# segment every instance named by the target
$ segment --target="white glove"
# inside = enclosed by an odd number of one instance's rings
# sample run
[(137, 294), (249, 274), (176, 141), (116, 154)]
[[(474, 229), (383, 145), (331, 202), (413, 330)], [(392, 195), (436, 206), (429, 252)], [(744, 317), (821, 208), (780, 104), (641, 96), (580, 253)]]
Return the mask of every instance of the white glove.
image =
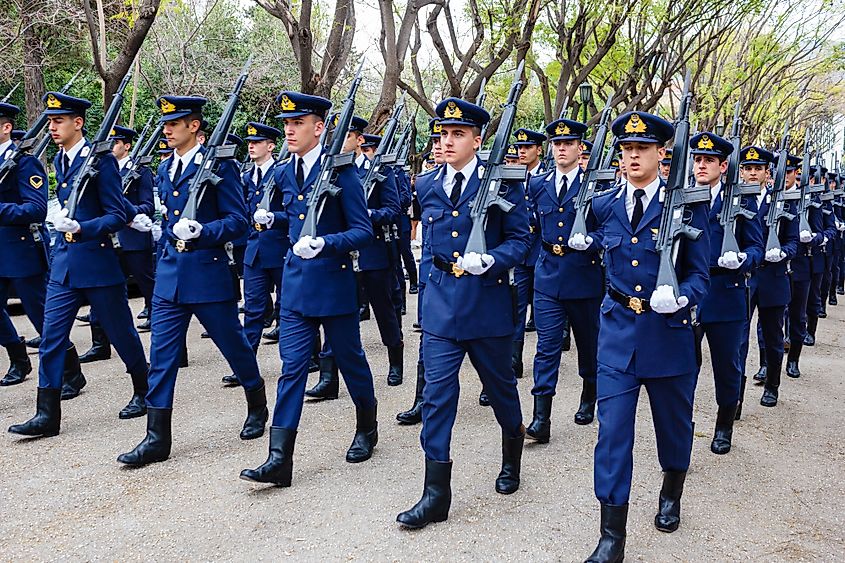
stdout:
[(738, 254), (732, 251), (727, 251), (724, 255), (717, 259), (717, 264), (721, 267), (729, 269), (738, 269), (747, 256), (747, 254), (740, 252)]
[(157, 223), (152, 225), (151, 230), (154, 241), (157, 242), (159, 241), (162, 235), (162, 230), (160, 224)]
[(829, 239), (827, 238), (829, 237), (825, 236), (824, 235), (822, 245), (826, 245), (827, 244)]
[(650, 301), (651, 309), (658, 313), (665, 314), (671, 314), (688, 305), (689, 301), (687, 297), (682, 295), (675, 299), (671, 286), (667, 285), (661, 285), (654, 290), (651, 296)]
[(373, 210), (371, 209), (367, 209), (368, 216), (371, 217), (373, 212)]
[(163, 204), (161, 204), (159, 210), (162, 216), (166, 216), (167, 214), (168, 208)]
[(580, 233), (576, 233), (569, 238), (568, 242), (568, 246), (574, 250), (583, 251), (588, 249), (593, 242), (593, 238), (588, 235), (586, 236)]
[(257, 209), (253, 216), (256, 223), (270, 227), (273, 222), (275, 217), (274, 214), (264, 209)]
[(194, 220), (185, 219), (183, 218), (178, 221), (173, 227), (173, 233), (178, 239), (187, 240), (198, 238), (203, 227), (200, 223)]
[(311, 259), (317, 256), (325, 246), (325, 240), (321, 237), (317, 237), (316, 239), (306, 235), (298, 240), (293, 247), (294, 254), (304, 259)]
[(772, 262), (774, 263), (779, 262), (786, 257), (786, 253), (779, 248), (773, 248), (770, 250), (766, 251), (765, 258), (766, 262)]
[(806, 230), (802, 230), (799, 235), (799, 239), (801, 243), (809, 243), (815, 235), (815, 233), (811, 233), (810, 231)]
[(59, 232), (75, 234), (81, 230), (79, 223), (75, 220), (67, 218), (68, 212), (68, 208), (63, 208), (59, 213), (59, 215), (54, 222), (54, 228)]
[(137, 214), (130, 223), (129, 226), (134, 229), (140, 232), (150, 232), (152, 228), (152, 221), (147, 215), (143, 214)]
[(473, 252), (469, 252), (464, 256), (458, 258), (457, 263), (458, 267), (473, 275), (481, 275), (491, 268), (495, 261), (494, 257), (488, 254), (480, 254)]
[(836, 229), (841, 232), (844, 231), (845, 231), (845, 223), (842, 222), (837, 220), (836, 223)]

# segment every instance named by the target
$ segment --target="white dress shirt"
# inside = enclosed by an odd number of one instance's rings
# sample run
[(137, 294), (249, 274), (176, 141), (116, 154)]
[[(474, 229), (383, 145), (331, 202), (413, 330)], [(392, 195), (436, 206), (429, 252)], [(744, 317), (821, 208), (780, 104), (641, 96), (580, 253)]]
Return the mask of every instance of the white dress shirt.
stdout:
[(198, 143), (183, 155), (179, 155), (177, 150), (173, 151), (172, 161), (169, 168), (169, 177), (172, 183), (175, 173), (178, 166), (178, 162), (181, 161), (182, 163), (181, 171), (183, 175), (188, 166), (192, 161), (202, 145)]
[(67, 155), (68, 159), (68, 167), (72, 166), (74, 160), (79, 153), (85, 145), (85, 140), (83, 136), (74, 146), (67, 150), (64, 150), (61, 155), (60, 162), (63, 160), (64, 155)]
[(273, 158), (268, 158), (263, 164), (259, 165), (255, 165), (252, 174), (252, 179), (253, 183), (257, 186), (259, 185), (258, 178), (258, 171), (261, 170), (262, 179), (266, 178), (269, 170), (273, 166), (274, 162)]
[(722, 184), (720, 180), (714, 185), (710, 187), (710, 197), (711, 209), (715, 203), (715, 201), (721, 191)]
[(567, 178), (567, 190), (573, 185), (580, 172), (580, 167), (576, 165), (568, 172), (564, 174), (557, 168), (555, 172), (555, 189), (559, 199), (561, 196), (561, 190), (563, 186), (563, 178)]
[[(299, 160), (303, 160), (303, 170), (304, 178), (307, 179), (313, 166), (317, 163), (322, 153), (322, 145), (318, 142), (311, 150), (304, 155), (294, 157), (294, 166), (299, 167)], [(296, 168), (294, 168), (294, 173), (296, 172)]]
[(11, 139), (3, 143), (0, 143), (0, 161), (5, 160), (6, 156), (5, 155), (6, 151), (12, 146), (12, 141)]
[[(645, 194), (641, 199), (644, 213), (651, 201), (656, 195), (660, 186), (660, 179), (658, 175), (651, 183), (644, 187)], [(634, 192), (637, 188), (628, 182), (626, 180), (625, 198), (627, 217), (628, 215), (629, 221), (632, 217), (635, 205), (636, 198), (634, 196)]]
[(127, 156), (123, 158), (118, 160), (118, 169), (120, 170), (124, 169), (129, 162), (131, 157), (127, 155)]
[(451, 198), (451, 194), (455, 183), (455, 175), (460, 171), (463, 175), (464, 179), (461, 185), (461, 191), (464, 190), (471, 176), (475, 171), (477, 164), (477, 158), (472, 158), (468, 164), (464, 166), (461, 170), (457, 170), (449, 164), (446, 164), (446, 175), (443, 181), (443, 189), (447, 196)]

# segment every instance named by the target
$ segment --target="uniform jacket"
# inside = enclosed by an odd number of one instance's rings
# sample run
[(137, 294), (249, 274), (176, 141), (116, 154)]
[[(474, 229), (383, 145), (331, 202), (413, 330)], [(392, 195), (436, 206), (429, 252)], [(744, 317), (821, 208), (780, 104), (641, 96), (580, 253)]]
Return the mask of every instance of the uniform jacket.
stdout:
[[(3, 258), (0, 262), (0, 278), (22, 278), (41, 274), (47, 270), (47, 232), (42, 226), (47, 212), (48, 183), (46, 174), (39, 160), (31, 156), (23, 155), (16, 167), (0, 186), (0, 243), (3, 249)], [(30, 224), (38, 224), (41, 241), (37, 242), (30, 228)], [(0, 154), (0, 162), (5, 158)]]
[[(791, 290), (790, 279), (788, 275), (788, 264), (795, 256), (799, 246), (799, 225), (797, 217), (791, 221), (781, 218), (778, 227), (778, 237), (782, 251), (787, 255), (782, 261), (774, 263), (763, 260), (751, 279), (752, 288), (756, 293), (759, 307), (775, 307), (788, 305), (791, 299)], [(765, 223), (771, 203), (771, 196), (767, 194), (761, 203), (757, 217), (763, 231), (763, 241), (767, 238), (768, 227)], [(797, 214), (797, 209), (793, 202), (784, 202), (786, 211), (793, 214)]]
[[(375, 239), (374, 243), (359, 250), (358, 266), (361, 271), (368, 271), (386, 269), (390, 266), (391, 254), (392, 250), (389, 245), (395, 245), (392, 239), (394, 235), (392, 226), (398, 223), (401, 211), (399, 194), (394, 171), (391, 167), (384, 166), (381, 170), (385, 177), (385, 181), (376, 181), (374, 188), (367, 201), (367, 205), (369, 212)], [(369, 169), (370, 161), (366, 160), (363, 166), (358, 169), (359, 178), (363, 181)], [(389, 234), (390, 242), (385, 241), (385, 228)]]
[(271, 197), (269, 211), (274, 213), (274, 220), (271, 228), (259, 231), (252, 220), (252, 216), (257, 209), (264, 195), (265, 186), (271, 177), (274, 168), (263, 178), (259, 187), (255, 185), (251, 171), (245, 172), (242, 177), (242, 182), (247, 191), (247, 217), (250, 223), (248, 240), (244, 258), (245, 265), (255, 268), (273, 269), (283, 267), (285, 256), (290, 247), (287, 219), (282, 202), (282, 195), (276, 183), (273, 188), (274, 192)]
[[(140, 177), (129, 186), (124, 196), (126, 200), (126, 221), (131, 222), (137, 214), (144, 214), (152, 219), (155, 212), (153, 196), (153, 173), (146, 165), (140, 169)], [(152, 234), (148, 232), (141, 232), (127, 226), (118, 233), (121, 248), (126, 251), (152, 250)], [(129, 169), (123, 168), (120, 172), (121, 179), (129, 173)]]

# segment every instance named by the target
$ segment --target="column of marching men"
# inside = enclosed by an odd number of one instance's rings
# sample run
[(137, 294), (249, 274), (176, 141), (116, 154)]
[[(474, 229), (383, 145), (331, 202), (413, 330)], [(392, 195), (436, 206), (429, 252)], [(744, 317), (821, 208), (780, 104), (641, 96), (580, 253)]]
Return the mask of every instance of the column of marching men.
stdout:
[[(250, 120), (242, 131), (251, 163), (241, 173), (233, 159), (221, 160), (213, 188), (191, 201), (190, 186), (202, 169), (207, 150), (203, 97), (166, 95), (158, 99), (160, 127), (149, 147), (162, 157), (156, 173), (130, 158), (138, 132), (115, 125), (110, 132), (111, 153), (102, 155), (80, 193), (77, 175), (98, 145), (84, 137), (89, 101), (55, 91), (44, 96), (49, 135), (59, 149), (53, 162), (61, 211), (54, 221), (55, 243), (46, 229), (48, 177), (38, 158), (24, 154), (0, 179), (0, 231), (7, 258), (0, 263), (0, 336), (11, 363), (0, 385), (21, 384), (32, 370), (24, 339), (16, 332), (5, 306), (12, 288), (40, 337), (36, 416), (8, 430), (23, 436), (56, 436), (60, 430), (62, 401), (77, 396), (86, 383), (80, 363), (109, 357), (113, 345), (131, 379), (132, 395), (119, 418), (147, 417), (147, 435), (118, 461), (135, 467), (165, 460), (171, 453), (173, 396), (178, 369), (187, 365), (186, 334), (195, 315), (233, 370), (223, 382), (243, 387), (248, 411), (239, 438), (261, 438), (269, 419), (269, 454), (263, 465), (240, 472), (244, 480), (291, 486), (294, 448), (305, 396), (337, 400), (341, 374), (355, 408), (355, 430), (345, 459), (352, 463), (369, 460), (378, 442), (377, 402), (371, 369), (361, 343), (360, 322), (372, 309), (388, 359), (387, 385), (401, 385), (404, 375), (405, 270), (419, 305), (415, 327), (421, 328), (413, 403), (395, 418), (403, 425), (421, 424), (425, 487), (420, 501), (396, 519), (410, 529), (447, 519), (451, 504), (451, 433), (456, 420), (461, 365), (467, 355), (484, 388), (479, 403), (490, 406), (502, 433), (502, 461), (494, 490), (507, 495), (519, 490), (524, 439), (549, 443), (562, 354), (574, 338), (580, 382), (580, 404), (571, 406), (576, 426), (599, 422), (594, 461), (594, 491), (600, 503), (600, 541), (588, 561), (619, 561), (624, 555), (636, 409), (641, 386), (648, 392), (663, 479), (654, 525), (663, 532), (676, 531), (693, 438), (693, 402), (706, 338), (712, 363), (716, 407), (711, 452), (728, 454), (741, 413), (752, 315), (755, 309), (762, 406), (777, 406), (785, 353), (787, 377), (798, 378), (802, 349), (816, 344), (818, 323), (843, 292), (842, 175), (804, 157), (702, 132), (686, 140), (687, 149), (665, 148), (676, 128), (660, 117), (640, 111), (621, 114), (609, 126), (612, 142), (586, 140), (587, 124), (561, 117), (538, 131), (519, 127), (506, 151), (496, 136), (507, 169), (521, 171), (521, 178), (503, 175), (483, 226), (484, 251), (466, 252), (473, 226), (473, 208), (488, 169), (502, 164), (480, 158), (481, 132), (491, 117), (483, 107), (455, 97), (441, 101), (428, 128), (431, 152), (423, 157), (423, 171), (411, 178), (400, 165), (382, 167), (372, 183), (366, 179), (383, 138), (364, 133), (368, 122), (353, 116), (341, 142), (349, 161), (331, 170), (338, 192), (322, 201), (314, 230), (307, 223), (311, 192), (325, 171), (326, 129), (339, 118), (328, 99), (285, 90), (276, 97), (278, 126)], [(676, 168), (689, 173), (708, 200), (687, 205), (680, 220), (699, 236), (681, 239), (674, 255), (678, 295), (657, 282), (660, 254), (656, 249), (667, 183)], [(271, 416), (256, 358), (262, 331), (275, 319), (282, 368)], [(139, 285), (152, 334), (148, 362), (128, 305), (126, 279), (131, 275)], [(23, 133), (13, 129), (20, 108), (0, 103), (0, 162), (11, 157)], [(68, 337), (80, 307), (88, 303), (94, 351), (80, 358)], [(533, 358), (532, 416), (523, 418), (517, 388), (525, 357)], [(598, 182), (589, 208), (579, 197), (602, 161), (616, 171)], [(423, 230), (418, 277), (411, 249), (411, 215)], [(537, 335), (536, 350), (524, 351), (529, 305)], [(241, 253), (245, 321), (238, 319), (239, 277), (233, 266)], [(744, 189), (724, 198), (732, 161)], [(726, 234), (724, 218), (732, 206), (742, 209)], [(306, 391), (309, 372), (320, 370), (316, 386)]]

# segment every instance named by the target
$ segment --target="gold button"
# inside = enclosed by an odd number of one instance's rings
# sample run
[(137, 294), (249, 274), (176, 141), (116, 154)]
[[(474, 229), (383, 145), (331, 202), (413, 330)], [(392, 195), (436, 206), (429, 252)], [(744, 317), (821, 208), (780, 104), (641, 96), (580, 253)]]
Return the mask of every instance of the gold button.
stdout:
[(596, 263), (595, 260), (592, 260), (591, 263), (592, 264), (594, 265)]
[(686, 325), (688, 322), (685, 318), (682, 322), (682, 324)]
[(502, 283), (502, 279), (499, 279), (498, 282), (500, 285)]
[(180, 213), (181, 212), (177, 209), (178, 210), (174, 210), (174, 215), (178, 216)]
[(559, 236), (558, 239), (559, 241), (563, 241), (563, 237), (561, 236)]
[(638, 260), (635, 259), (631, 261), (631, 265), (635, 267), (637, 267), (639, 263)]
[(23, 241), (27, 238), (25, 236), (21, 236), (21, 240)]
[(560, 212), (563, 212), (564, 210), (565, 209), (561, 207), (557, 210)]
[(213, 261), (218, 261), (218, 257), (213, 257)]
[(341, 266), (341, 269), (345, 269), (346, 267), (345, 263), (344, 265), (343, 263)]
[(631, 243), (633, 244), (637, 244), (638, 242), (638, 238), (635, 236), (631, 238)]
[(304, 220), (305, 216), (304, 214), (299, 214), (298, 218), (301, 220)]
[(62, 187), (67, 187), (67, 183), (65, 182), (63, 182), (62, 185)]
[(100, 245), (101, 247), (105, 247), (105, 243), (100, 243)]
[(304, 196), (301, 194), (297, 196), (297, 199), (301, 201), (302, 200), (304, 199)]
[(68, 201), (66, 198), (63, 202), (64, 205), (67, 205)]
[(433, 219), (430, 215), (428, 219), (429, 222), (433, 222)]
[(453, 238), (457, 238), (459, 235), (460, 234), (456, 231), (452, 231), (451, 235)]
[(255, 194), (255, 195), (259, 195), (260, 193), (260, 191), (256, 191)]
[(178, 197), (179, 195), (179, 193), (177, 189), (176, 191), (174, 191), (172, 195), (175, 197)]
[(454, 251), (453, 253), (453, 257), (456, 258), (460, 257), (460, 253), (458, 251)]
[(564, 225), (564, 223), (562, 222), (558, 222), (558, 226), (561, 227), (565, 226)]
[(642, 290), (642, 286), (638, 284), (634, 288), (636, 292), (641, 292)]
[(527, 196), (526, 194), (525, 199), (528, 200), (529, 198), (528, 194)]
[(457, 210), (453, 210), (452, 212), (452, 216), (457, 217), (459, 216), (459, 212)]
[(736, 288), (737, 287), (740, 285), (737, 283), (734, 284)]

